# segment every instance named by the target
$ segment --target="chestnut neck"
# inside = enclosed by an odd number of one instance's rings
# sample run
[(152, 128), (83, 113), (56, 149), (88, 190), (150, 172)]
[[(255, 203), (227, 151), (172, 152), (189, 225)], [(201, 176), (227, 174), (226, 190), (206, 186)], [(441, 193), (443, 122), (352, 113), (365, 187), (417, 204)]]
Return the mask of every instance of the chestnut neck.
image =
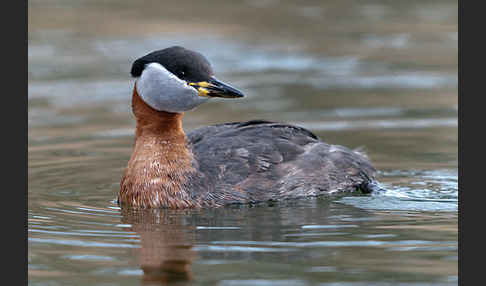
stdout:
[(179, 142), (182, 138), (185, 143), (185, 134), (182, 127), (182, 121), (183, 113), (173, 113), (155, 110), (143, 101), (138, 94), (135, 86), (132, 98), (132, 111), (136, 118), (136, 140), (143, 136), (156, 136), (162, 139), (175, 139)]
[(141, 207), (158, 207), (181, 208), (190, 207), (196, 204), (190, 200), (190, 194), (184, 189), (188, 176), (194, 171), (193, 164), (193, 154), (186, 144), (186, 137), (182, 127), (182, 113), (172, 113), (156, 110), (147, 105), (138, 95), (135, 86), (132, 99), (132, 109), (136, 119), (136, 132), (134, 148), (121, 182), (121, 187), (118, 199), (120, 203)]

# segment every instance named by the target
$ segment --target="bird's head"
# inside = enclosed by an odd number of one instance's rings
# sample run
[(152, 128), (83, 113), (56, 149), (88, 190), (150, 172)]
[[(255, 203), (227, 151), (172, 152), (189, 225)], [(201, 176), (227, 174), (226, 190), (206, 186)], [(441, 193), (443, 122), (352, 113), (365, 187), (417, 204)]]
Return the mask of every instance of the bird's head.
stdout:
[(194, 108), (212, 97), (233, 98), (239, 98), (244, 96), (240, 91), (233, 87), (216, 79), (211, 66), (207, 59), (199, 53), (178, 46), (174, 46), (165, 49), (152, 52), (136, 60), (133, 64), (131, 70), (131, 75), (137, 78), (136, 83), (136, 90), (141, 99), (151, 107), (159, 111), (173, 112), (176, 113), (187, 111)]

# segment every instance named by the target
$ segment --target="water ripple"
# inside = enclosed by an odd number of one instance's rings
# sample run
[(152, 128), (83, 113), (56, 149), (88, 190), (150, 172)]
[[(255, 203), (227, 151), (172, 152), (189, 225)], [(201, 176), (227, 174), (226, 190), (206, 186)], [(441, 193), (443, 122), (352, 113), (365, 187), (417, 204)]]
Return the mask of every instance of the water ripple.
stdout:
[(28, 237), (28, 241), (32, 243), (41, 243), (59, 245), (75, 246), (84, 247), (93, 247), (116, 248), (140, 248), (140, 246), (136, 244), (113, 243), (101, 242), (92, 241), (76, 240), (51, 239), (49, 238), (38, 238)]

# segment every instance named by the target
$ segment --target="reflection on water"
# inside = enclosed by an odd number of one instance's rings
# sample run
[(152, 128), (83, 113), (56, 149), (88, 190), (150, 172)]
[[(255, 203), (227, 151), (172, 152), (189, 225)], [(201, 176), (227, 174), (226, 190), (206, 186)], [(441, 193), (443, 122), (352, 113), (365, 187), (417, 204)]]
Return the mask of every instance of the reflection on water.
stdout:
[[(165, 285), (174, 281), (197, 281), (201, 284), (213, 285), (218, 282), (242, 285), (258, 280), (255, 285), (265, 285), (279, 281), (296, 281), (303, 285), (313, 285), (318, 282), (333, 281), (361, 282), (384, 281), (408, 282), (412, 285), (420, 285), (421, 281), (435, 281), (438, 286), (457, 276), (457, 230), (449, 222), (457, 216), (452, 212), (443, 213), (400, 211), (389, 212), (365, 210), (323, 198), (280, 203), (270, 206), (247, 207), (243, 206), (209, 210), (174, 211), (170, 210), (121, 210), (105, 202), (105, 208), (90, 208), (63, 205), (58, 209), (43, 210), (48, 216), (62, 216), (66, 225), (62, 226), (30, 212), (30, 254), (29, 274), (41, 283), (46, 276), (66, 284), (72, 276), (82, 283), (89, 280), (90, 275), (102, 285), (113, 280), (113, 274), (121, 285), (132, 285), (138, 281), (144, 285)], [(82, 221), (83, 215), (89, 215), (91, 219)], [(54, 275), (57, 270), (61, 275)]]
[[(457, 200), (457, 1), (303, 1), (268, 0), (235, 2), (215, 0), (210, 2), (126, 1), (56, 1), (29, 1), (28, 197), (28, 250), (29, 284), (34, 285), (228, 285), (457, 285)], [(130, 111), (130, 98), (133, 81), (128, 74), (133, 60), (151, 51), (176, 44), (197, 50), (208, 57), (218, 77), (244, 91), (247, 97), (236, 101), (214, 100), (185, 115), (183, 128), (190, 130), (205, 125), (230, 121), (261, 119), (290, 122), (310, 129), (327, 142), (364, 149), (379, 171), (379, 179), (387, 191), (373, 195), (344, 196), (283, 202), (267, 206), (177, 211), (161, 210), (139, 211), (120, 208), (113, 202), (133, 144), (134, 119)]]
[(192, 279), (192, 272), (191, 265), (196, 253), (192, 250), (196, 237), (195, 228), (190, 226), (183, 225), (184, 213), (180, 216), (172, 216), (163, 210), (129, 210), (126, 209), (122, 211), (122, 222), (130, 226), (127, 230), (136, 232), (140, 239), (140, 249), (138, 249), (136, 254), (139, 258), (140, 264), (143, 271), (143, 281), (152, 283), (156, 282), (163, 283), (177, 281), (187, 281)]

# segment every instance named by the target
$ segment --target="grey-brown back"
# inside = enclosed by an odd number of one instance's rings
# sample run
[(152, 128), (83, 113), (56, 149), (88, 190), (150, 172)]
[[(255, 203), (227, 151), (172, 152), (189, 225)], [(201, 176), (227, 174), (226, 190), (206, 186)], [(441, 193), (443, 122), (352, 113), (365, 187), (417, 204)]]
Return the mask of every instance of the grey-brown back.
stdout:
[(194, 165), (197, 173), (187, 182), (193, 197), (207, 205), (223, 205), (233, 203), (245, 203), (305, 197), (349, 191), (360, 189), (365, 192), (369, 191), (366, 186), (374, 181), (375, 169), (364, 155), (342, 146), (328, 144), (319, 140), (313, 133), (303, 128), (281, 123), (258, 120), (253, 121), (228, 123), (203, 127), (187, 134), (188, 144), (194, 155)]

